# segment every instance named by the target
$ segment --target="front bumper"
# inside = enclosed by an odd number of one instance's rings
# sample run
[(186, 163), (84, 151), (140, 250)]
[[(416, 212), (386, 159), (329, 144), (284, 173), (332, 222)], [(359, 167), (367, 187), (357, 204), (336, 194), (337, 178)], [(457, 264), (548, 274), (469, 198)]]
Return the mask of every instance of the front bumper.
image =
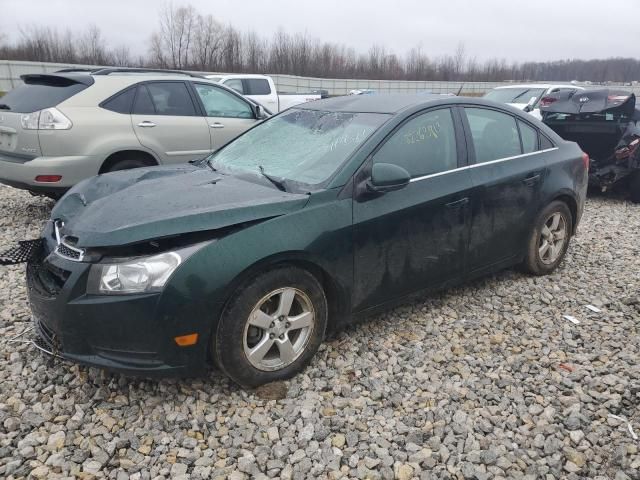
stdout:
[[(66, 190), (82, 180), (97, 174), (99, 169), (99, 158), (92, 156), (39, 157), (27, 160), (0, 154), (0, 183), (19, 188), (45, 192)], [(58, 182), (36, 182), (35, 178), (39, 175), (59, 175), (63, 178)]]
[(78, 363), (133, 375), (150, 376), (183, 376), (200, 374), (206, 370), (206, 335), (199, 335), (202, 339), (199, 344), (189, 347), (178, 347), (173, 338), (186, 333), (174, 319), (160, 313), (161, 293), (113, 296), (86, 295), (86, 286), (91, 264), (68, 260), (53, 253), (53, 243), (46, 235), (41, 254), (27, 263), (28, 297), (32, 312), (38, 347), (65, 359)]

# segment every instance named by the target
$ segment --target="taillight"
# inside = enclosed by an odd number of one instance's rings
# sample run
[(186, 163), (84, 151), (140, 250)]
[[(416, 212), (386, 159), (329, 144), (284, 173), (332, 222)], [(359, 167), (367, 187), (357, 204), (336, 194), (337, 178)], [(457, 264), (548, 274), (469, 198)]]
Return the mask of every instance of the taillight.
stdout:
[(583, 163), (586, 170), (589, 170), (589, 166), (590, 160), (589, 156), (587, 153), (583, 152), (582, 157)]
[(548, 106), (557, 101), (558, 99), (554, 97), (543, 97), (540, 101), (540, 105), (544, 107), (544, 106)]
[(621, 160), (626, 159), (635, 153), (640, 145), (640, 139), (636, 138), (627, 145), (619, 148), (615, 151), (615, 155), (617, 160)]
[(608, 101), (608, 102), (613, 103), (623, 102), (630, 98), (629, 97), (628, 95), (611, 95), (607, 97)]
[(24, 130), (67, 130), (72, 127), (72, 122), (61, 112), (55, 108), (48, 108), (43, 110), (21, 115), (21, 123)]

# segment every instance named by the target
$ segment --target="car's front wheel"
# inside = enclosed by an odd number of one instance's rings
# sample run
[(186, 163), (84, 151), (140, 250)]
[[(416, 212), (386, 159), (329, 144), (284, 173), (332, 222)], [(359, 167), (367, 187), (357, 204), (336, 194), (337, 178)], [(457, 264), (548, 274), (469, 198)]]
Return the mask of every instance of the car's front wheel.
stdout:
[(260, 275), (243, 285), (228, 303), (222, 315), (213, 339), (213, 350), (216, 363), (231, 378), (244, 387), (251, 387), (291, 377), (302, 370), (312, 358), (323, 340), (327, 322), (327, 300), (322, 287), (314, 275), (298, 267), (281, 266)]
[(536, 275), (545, 275), (554, 271), (565, 256), (569, 243), (573, 226), (573, 218), (567, 204), (561, 201), (553, 201), (543, 209), (538, 216), (533, 230), (528, 241), (526, 257), (524, 263), (525, 270)]

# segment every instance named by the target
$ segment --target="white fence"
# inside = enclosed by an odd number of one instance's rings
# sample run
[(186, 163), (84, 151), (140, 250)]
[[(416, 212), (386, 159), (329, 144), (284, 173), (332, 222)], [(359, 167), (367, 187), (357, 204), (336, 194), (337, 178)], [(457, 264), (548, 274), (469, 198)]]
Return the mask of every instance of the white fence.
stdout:
[[(346, 94), (355, 89), (372, 89), (378, 92), (411, 93), (422, 92), (445, 93), (456, 93), (460, 90), (463, 94), (480, 95), (497, 86), (510, 84), (507, 82), (459, 82), (425, 81), (368, 80), (354, 79), (335, 79), (293, 76), (294, 75), (272, 75), (277, 88), (281, 92), (294, 93), (298, 92), (302, 93), (318, 89), (326, 89), (330, 95), (339, 95)], [(99, 66), (91, 65), (75, 65), (67, 64), (0, 60), (0, 91), (8, 91), (21, 83), (20, 76), (31, 73), (49, 73), (65, 68), (95, 68)], [(640, 95), (640, 85), (620, 87)], [(193, 72), (201, 74), (213, 74), (217, 72)]]

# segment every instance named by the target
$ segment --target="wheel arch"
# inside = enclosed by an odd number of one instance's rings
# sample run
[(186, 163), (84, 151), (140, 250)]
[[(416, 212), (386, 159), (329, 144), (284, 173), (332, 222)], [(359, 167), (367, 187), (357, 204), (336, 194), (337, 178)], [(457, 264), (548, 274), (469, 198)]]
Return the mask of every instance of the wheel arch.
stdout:
[[(323, 266), (321, 261), (306, 252), (294, 251), (279, 253), (262, 259), (251, 265), (241, 272), (229, 283), (224, 296), (224, 304), (220, 312), (224, 312), (235, 292), (251, 279), (269, 270), (283, 266), (292, 266), (300, 268), (309, 272), (317, 279), (324, 291), (327, 299), (328, 315), (327, 332), (333, 332), (349, 314), (348, 290)], [(213, 328), (217, 328), (217, 322)]]
[(133, 158), (141, 160), (148, 166), (154, 166), (160, 164), (157, 158), (149, 151), (138, 149), (126, 149), (114, 152), (107, 156), (100, 167), (99, 172), (101, 174), (107, 172), (116, 162)]
[(554, 201), (560, 201), (566, 204), (570, 211), (572, 216), (571, 235), (574, 235), (576, 232), (578, 221), (578, 203), (575, 197), (571, 194), (567, 192), (562, 192), (552, 198), (545, 204), (543, 208)]

